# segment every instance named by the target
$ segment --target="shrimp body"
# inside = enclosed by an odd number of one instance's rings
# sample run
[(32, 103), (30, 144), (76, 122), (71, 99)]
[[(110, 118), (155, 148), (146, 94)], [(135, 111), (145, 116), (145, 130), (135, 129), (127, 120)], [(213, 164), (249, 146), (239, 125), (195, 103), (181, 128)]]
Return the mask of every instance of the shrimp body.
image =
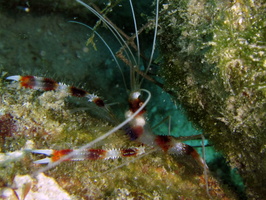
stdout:
[[(121, 129), (124, 129), (130, 140), (135, 141), (142, 145), (146, 145), (152, 148), (155, 148), (163, 151), (163, 152), (178, 156), (185, 155), (191, 156), (203, 167), (206, 165), (195, 149), (188, 145), (177, 141), (172, 136), (165, 136), (155, 135), (152, 131), (145, 117), (146, 113), (145, 107), (141, 109), (144, 103), (141, 99), (141, 91), (148, 92), (147, 90), (139, 89), (130, 93), (128, 101), (129, 105), (129, 109), (125, 114), (126, 119), (133, 118)], [(34, 150), (31, 152), (46, 155), (51, 157), (35, 161), (34, 163), (41, 164), (51, 163), (57, 161), (62, 158), (62, 161), (75, 161), (86, 160), (109, 159), (116, 159), (120, 157), (129, 157), (141, 155), (145, 152), (144, 148), (135, 147), (128, 149), (114, 149), (110, 150), (90, 149), (85, 149), (81, 151), (68, 149), (62, 150), (51, 150), (47, 149), (43, 150)], [(104, 107), (104, 102), (97, 95), (91, 94), (84, 90), (61, 83), (59, 83), (52, 79), (48, 78), (32, 76), (22, 76), (16, 75), (7, 77), (8, 80), (18, 81), (21, 87), (26, 88), (47, 91), (59, 91), (61, 90), (72, 96), (87, 98), (89, 102), (93, 102), (100, 107)], [(64, 156), (71, 154), (73, 155), (69, 158), (64, 159)], [(140, 110), (137, 115), (133, 116), (137, 110)]]
[[(129, 126), (126, 131), (126, 133), (130, 138), (131, 140), (135, 140), (141, 143), (149, 146), (155, 148), (157, 148), (171, 155), (179, 156), (186, 155), (191, 156), (197, 161), (199, 165), (203, 167), (207, 167), (207, 165), (194, 148), (184, 143), (178, 142), (175, 138), (170, 136), (156, 135), (153, 133), (148, 123), (146, 123), (145, 112), (146, 114), (146, 109), (143, 109), (138, 115), (134, 117), (134, 119), (129, 122)], [(126, 117), (130, 116), (144, 103), (140, 99), (140, 92), (136, 91), (130, 94), (129, 101), (129, 111), (126, 112)]]
[[(180, 142), (170, 136), (162, 136), (153, 134), (152, 130), (147, 122), (145, 115), (146, 111), (144, 104), (148, 104), (150, 97), (145, 102), (140, 99), (140, 97), (142, 92), (146, 93), (150, 96), (149, 91), (140, 88), (143, 80), (139, 81), (135, 69), (140, 66), (140, 50), (138, 38), (137, 24), (136, 24), (133, 5), (131, 0), (129, 1), (132, 10), (132, 14), (134, 21), (135, 31), (137, 46), (138, 59), (132, 58), (132, 63), (130, 60), (130, 56), (124, 60), (128, 61), (127, 63), (130, 67), (130, 81), (131, 91), (128, 99), (129, 109), (125, 114), (126, 120), (120, 124), (122, 129), (124, 129), (130, 140), (136, 141), (140, 144), (147, 145), (152, 148), (159, 149), (166, 153), (177, 156), (184, 155), (192, 156), (201, 166), (206, 168), (206, 164), (200, 157), (196, 150), (190, 146)], [(114, 116), (109, 109), (99, 97), (84, 90), (55, 81), (49, 78), (38, 77), (34, 76), (22, 76), (16, 75), (7, 77), (8, 80), (19, 81), (21, 87), (46, 91), (63, 91), (72, 96), (87, 98), (89, 102), (92, 102), (106, 110), (114, 119), (114, 121), (118, 121)], [(37, 162), (40, 163), (54, 162), (58, 160), (64, 161), (71, 160), (79, 160), (90, 158), (90, 154), (87, 158), (80, 159), (78, 154), (84, 155), (84, 150), (90, 153), (89, 149), (84, 147), (81, 151), (74, 151), (64, 150), (56, 156), (53, 155), (57, 152), (50, 153), (57, 159), (48, 159)], [(132, 55), (132, 53), (126, 42), (113, 25), (90, 6), (79, 0), (76, 1), (87, 8), (100, 19), (110, 30), (116, 37), (120, 44), (124, 45), (125, 49), (128, 51), (127, 55)], [(156, 13), (153, 47), (147, 69), (150, 67), (155, 49), (158, 20), (159, 1), (157, 0)], [(95, 151), (98, 153), (98, 158), (105, 158), (106, 152)], [(112, 55), (113, 54), (108, 45), (96, 31), (94, 31), (108, 48)], [(74, 22), (85, 26), (92, 30), (89, 26), (78, 22)], [(114, 58), (120, 70), (121, 69), (115, 57)], [(44, 151), (36, 151), (33, 153), (41, 153)], [(134, 152), (132, 155), (136, 156), (138, 154)], [(68, 158), (64, 158), (65, 154), (69, 156)], [(117, 156), (112, 156), (110, 158), (114, 158)], [(121, 57), (122, 52), (119, 52)], [(91, 151), (95, 152), (93, 149)]]

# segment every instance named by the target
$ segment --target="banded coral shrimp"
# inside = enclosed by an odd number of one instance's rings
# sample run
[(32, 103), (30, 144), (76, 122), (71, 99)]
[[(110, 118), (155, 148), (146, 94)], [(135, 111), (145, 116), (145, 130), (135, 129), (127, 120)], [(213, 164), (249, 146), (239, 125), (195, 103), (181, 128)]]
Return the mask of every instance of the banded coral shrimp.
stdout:
[[(76, 198), (102, 198), (104, 197), (126, 199), (127, 198), (165, 198), (169, 199), (182, 198), (199, 198), (206, 199), (206, 193), (202, 177), (186, 174), (188, 179), (184, 179), (183, 169), (173, 157), (167, 156), (162, 152), (155, 152), (135, 161), (127, 166), (118, 168), (107, 174), (101, 175), (101, 172), (118, 166), (121, 161), (113, 160), (90, 162), (64, 162), (55, 168), (45, 172), (50, 176), (54, 177), (61, 186)], [(42, 127), (42, 130), (33, 130), (29, 131), (19, 130), (29, 135), (34, 132), (35, 148), (63, 149), (69, 146), (61, 143), (70, 141), (71, 145), (78, 147), (89, 141), (104, 143), (101, 147), (102, 149), (119, 148), (128, 149), (133, 146), (138, 147), (136, 143), (131, 143), (123, 133), (113, 135), (104, 140), (98, 136), (104, 133), (111, 133), (104, 129), (107, 125), (97, 121), (96, 127), (90, 127), (87, 120), (96, 121), (88, 116), (84, 112), (71, 115), (68, 108), (67, 110), (63, 100), (67, 95), (63, 92), (46, 92), (36, 98), (36, 92), (30, 90), (15, 90), (23, 103), (25, 110), (21, 112), (26, 115), (25, 111), (31, 111), (25, 119), (29, 118), (34, 119), (36, 128)], [(23, 164), (24, 168), (24, 173), (28, 174), (32, 172), (29, 168), (37, 167), (31, 161), (35, 159), (30, 159), (26, 157)], [(40, 122), (37, 118), (49, 118), (53, 118), (54, 123)], [(10, 102), (10, 97), (14, 102), (15, 95), (13, 91), (13, 97), (8, 96), (4, 96), (5, 102)], [(187, 190), (189, 186), (193, 188), (199, 192), (192, 195), (192, 192)], [(18, 80), (22, 77), (16, 76), (12, 76), (8, 78), (14, 80)], [(100, 171), (100, 176), (92, 179), (97, 171)], [(21, 129), (30, 123), (25, 121)], [(111, 132), (120, 128), (117, 125)], [(165, 182), (167, 182), (166, 188), (169, 192), (165, 192)], [(51, 136), (52, 131), (58, 136)], [(44, 137), (47, 141), (42, 141)], [(122, 162), (128, 162), (123, 159)], [(143, 110), (142, 106), (139, 111)], [(50, 129), (51, 133), (47, 133)], [(42, 136), (39, 135), (42, 131)], [(60, 135), (55, 132), (60, 132)], [(68, 118), (64, 120), (61, 118)], [(72, 136), (69, 135), (70, 131)], [(13, 118), (17, 119), (17, 116)], [(83, 131), (87, 134), (82, 133)]]

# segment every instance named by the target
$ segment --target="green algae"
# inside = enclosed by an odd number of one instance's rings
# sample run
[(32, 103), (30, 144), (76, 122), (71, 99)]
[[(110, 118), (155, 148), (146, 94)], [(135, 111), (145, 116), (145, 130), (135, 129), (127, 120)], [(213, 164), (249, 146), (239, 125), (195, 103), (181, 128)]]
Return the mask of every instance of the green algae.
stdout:
[(265, 21), (265, 2), (261, 1), (252, 2), (234, 1), (165, 1), (160, 17), (161, 25), (160, 39), (161, 45), (160, 49), (164, 56), (164, 62), (161, 73), (165, 80), (165, 90), (170, 91), (174, 98), (183, 105), (191, 120), (204, 131), (206, 135), (217, 149), (222, 151), (232, 168), (236, 168), (244, 180), (248, 199), (261, 199), (266, 195), (265, 184), (266, 165), (265, 146), (266, 142), (265, 133), (265, 93), (264, 89), (265, 79)]

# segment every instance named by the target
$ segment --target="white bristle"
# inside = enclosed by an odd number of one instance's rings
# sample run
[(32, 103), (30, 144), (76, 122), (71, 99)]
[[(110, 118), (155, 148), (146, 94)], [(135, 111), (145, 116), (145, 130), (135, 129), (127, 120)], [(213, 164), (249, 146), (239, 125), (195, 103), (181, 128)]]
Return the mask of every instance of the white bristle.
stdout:
[(107, 154), (105, 159), (116, 159), (122, 156), (121, 155), (121, 154), (119, 149), (109, 149), (108, 151), (107, 149)]
[(138, 146), (138, 155), (141, 155), (145, 153), (145, 147), (144, 146), (140, 146), (139, 148)]

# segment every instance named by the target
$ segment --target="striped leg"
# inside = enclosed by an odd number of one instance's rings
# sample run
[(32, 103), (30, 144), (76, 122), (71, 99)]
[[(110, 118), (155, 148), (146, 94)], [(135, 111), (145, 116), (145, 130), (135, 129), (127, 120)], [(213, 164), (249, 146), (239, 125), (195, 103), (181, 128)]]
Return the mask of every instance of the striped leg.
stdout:
[(81, 151), (79, 150), (68, 149), (60, 150), (45, 149), (33, 150), (30, 152), (38, 154), (43, 154), (49, 157), (35, 161), (34, 163), (37, 164), (45, 164), (52, 163), (58, 160), (71, 153), (73, 154), (72, 157), (62, 161), (71, 161), (92, 160), (98, 160), (102, 159), (106, 160), (111, 159), (117, 159), (123, 157), (133, 157), (138, 156), (145, 153), (145, 148), (142, 146), (138, 147), (134, 147), (125, 149), (86, 149)]
[(100, 99), (97, 95), (88, 93), (88, 92), (82, 89), (74, 87), (75, 86), (69, 86), (63, 83), (57, 82), (52, 79), (48, 78), (32, 76), (25, 76), (13, 75), (15, 76), (10, 76), (5, 79), (9, 80), (16, 81), (20, 82), (20, 86), (26, 88), (38, 90), (49, 91), (61, 91), (59, 90), (65, 91), (68, 95), (78, 97), (83, 97), (87, 98), (89, 102), (93, 102), (94, 103), (98, 106), (100, 107), (104, 107), (105, 105), (102, 99)]

